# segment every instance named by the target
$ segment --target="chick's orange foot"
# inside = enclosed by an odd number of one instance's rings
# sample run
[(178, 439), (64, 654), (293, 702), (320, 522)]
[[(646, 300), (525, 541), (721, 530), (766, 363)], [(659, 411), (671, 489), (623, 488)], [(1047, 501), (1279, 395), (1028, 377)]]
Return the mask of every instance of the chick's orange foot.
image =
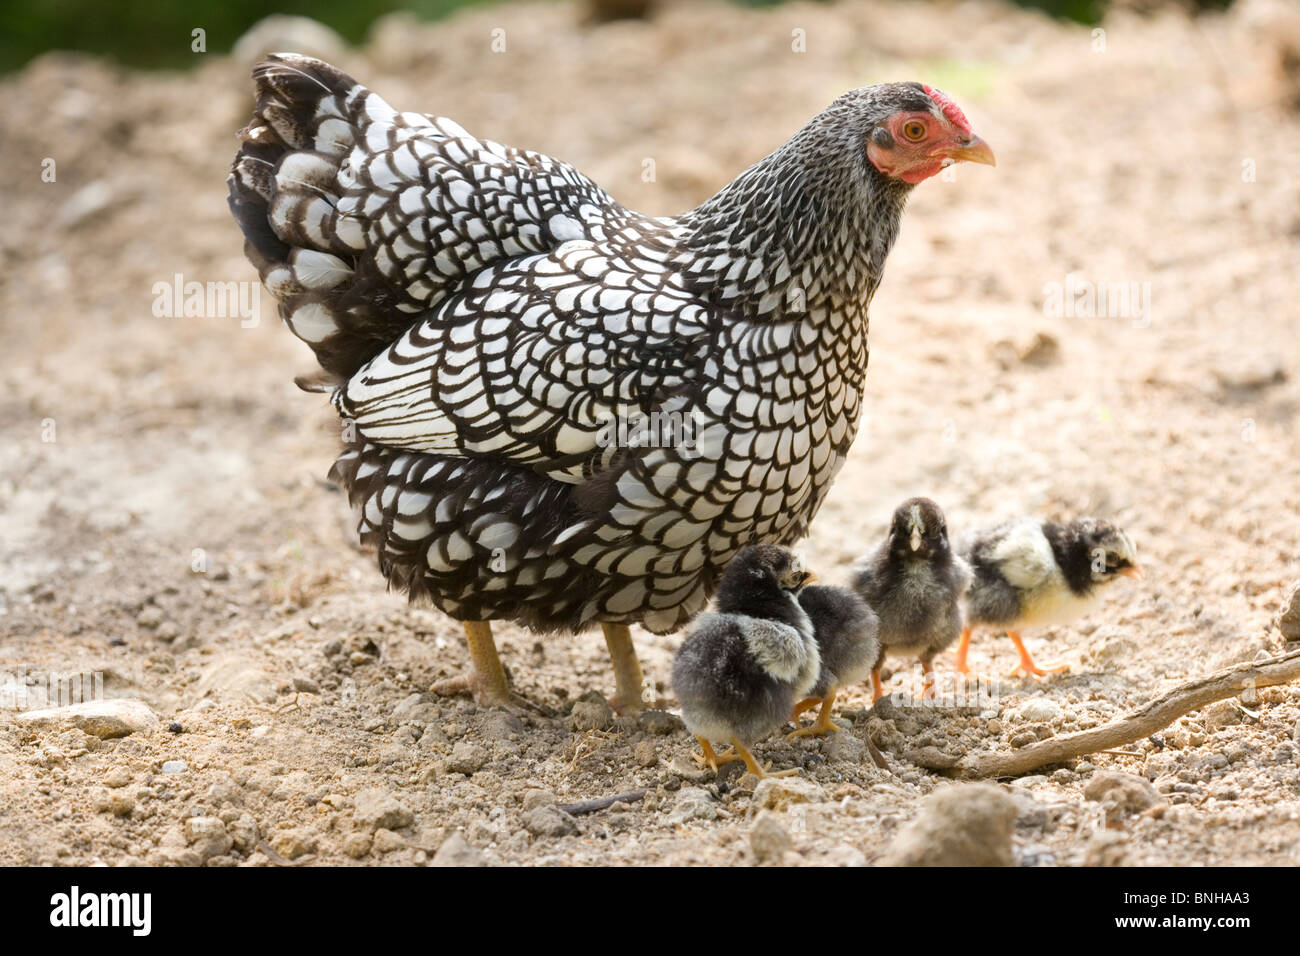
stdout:
[(1019, 655), (1019, 662), (1016, 668), (1011, 671), (1008, 676), (1014, 677), (1022, 674), (1037, 679), (1055, 673), (1065, 672), (1069, 669), (1069, 665), (1064, 663), (1041, 666), (1036, 664), (1025, 645), (1018, 632), (1008, 632), (1008, 635), (1015, 645)]

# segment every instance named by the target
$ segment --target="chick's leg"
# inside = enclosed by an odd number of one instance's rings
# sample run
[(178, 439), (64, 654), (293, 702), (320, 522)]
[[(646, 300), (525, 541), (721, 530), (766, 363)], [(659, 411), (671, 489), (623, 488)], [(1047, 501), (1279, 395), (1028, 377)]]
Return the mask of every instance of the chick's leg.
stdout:
[(1020, 658), (1018, 666), (1011, 672), (1010, 676), (1015, 676), (1021, 673), (1037, 678), (1048, 674), (1062, 672), (1068, 669), (1068, 664), (1050, 665), (1042, 668), (1035, 663), (1023, 642), (1019, 631), (1008, 631), (1007, 634), (1017, 649)]
[(695, 754), (691, 757), (698, 765), (707, 765), (716, 773), (719, 765), (745, 759), (733, 749), (729, 749), (720, 754), (715, 753), (709, 741), (705, 738), (697, 735), (696, 738), (702, 748), (702, 754)]
[(804, 712), (817, 706), (822, 703), (822, 698), (816, 697), (808, 697), (796, 704), (792, 712), (791, 720), (795, 720)]
[(463, 625), (472, 666), (471, 674), (440, 681), (432, 687), (434, 692), (441, 695), (451, 695), (469, 691), (477, 703), (483, 706), (511, 707), (511, 696), (506, 676), (494, 643), (489, 621), (464, 621)]
[(871, 675), (873, 688), (873, 704), (885, 695), (885, 691), (880, 676), (880, 667), (874, 668)]
[(628, 625), (619, 623), (601, 623), (615, 673), (616, 691), (610, 702), (611, 707), (621, 715), (644, 709), (643, 690), (643, 673), (637, 657)]
[(970, 670), (967, 660), (971, 636), (971, 627), (963, 627), (956, 652), (956, 657), (955, 668), (958, 673), (965, 674), (969, 674)]
[(930, 699), (935, 697), (933, 666), (930, 659), (921, 659), (921, 663), (923, 678), (923, 683), (921, 695), (922, 699)]
[(812, 724), (798, 729), (787, 735), (787, 739), (792, 739), (803, 736), (824, 734), (830, 732), (837, 732), (840, 728), (831, 722), (830, 715), (833, 703), (836, 696), (837, 690), (833, 687), (821, 701), (821, 709), (817, 720)]
[(797, 768), (780, 771), (773, 771), (758, 764), (751, 752), (738, 738), (732, 737), (733, 752), (739, 754), (744, 761), (749, 772), (760, 778), (773, 777), (784, 777), (799, 773)]

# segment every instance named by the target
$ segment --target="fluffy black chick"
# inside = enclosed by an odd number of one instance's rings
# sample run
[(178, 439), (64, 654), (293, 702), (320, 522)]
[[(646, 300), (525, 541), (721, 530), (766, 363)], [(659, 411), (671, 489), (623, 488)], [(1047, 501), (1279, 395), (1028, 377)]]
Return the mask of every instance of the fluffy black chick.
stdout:
[[(695, 759), (716, 769), (718, 764), (742, 759), (749, 771), (761, 777), (767, 775), (749, 750), (753, 743), (771, 734), (790, 718), (794, 705), (812, 689), (820, 673), (821, 659), (809, 616), (799, 604), (799, 593), (811, 577), (799, 557), (787, 549), (772, 545), (756, 545), (743, 548), (726, 568), (720, 581), (715, 612), (701, 615), (673, 661), (672, 682), (686, 726), (701, 744), (703, 756)], [(715, 755), (710, 742), (726, 740), (734, 749)]]
[(962, 629), (960, 599), (972, 580), (969, 566), (951, 549), (944, 514), (933, 500), (918, 497), (907, 500), (895, 510), (887, 539), (855, 570), (854, 587), (879, 618), (879, 652), (872, 666), (873, 696), (878, 700), (884, 693), (879, 674), (886, 653), (919, 658), (925, 678), (923, 696), (933, 693), (932, 661), (935, 655), (956, 641)]
[(868, 675), (879, 657), (878, 618), (862, 597), (851, 589), (829, 586), (808, 586), (799, 593), (799, 602), (811, 622), (821, 661), (819, 675), (807, 698), (796, 705), (794, 716), (820, 704), (817, 722), (794, 731), (791, 737), (837, 731), (838, 727), (829, 720), (838, 688), (858, 684)]
[(972, 628), (981, 626), (1003, 628), (1016, 646), (1021, 661), (1012, 674), (1024, 673), (1036, 677), (1066, 669), (1066, 665), (1040, 666), (1035, 663), (1018, 633), (1023, 627), (1067, 623), (1097, 608), (1104, 587), (1121, 576), (1143, 578), (1133, 540), (1116, 525), (1091, 516), (1064, 523), (1022, 518), (973, 532), (964, 550), (975, 577), (966, 598), (966, 624), (957, 653), (957, 670), (963, 673), (970, 671), (966, 660)]

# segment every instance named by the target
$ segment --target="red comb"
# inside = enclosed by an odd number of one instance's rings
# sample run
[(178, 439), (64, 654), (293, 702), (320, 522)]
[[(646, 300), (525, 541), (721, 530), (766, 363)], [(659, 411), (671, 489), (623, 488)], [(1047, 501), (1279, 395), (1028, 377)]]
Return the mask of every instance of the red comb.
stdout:
[(924, 92), (940, 106), (942, 112), (954, 126), (966, 133), (971, 133), (971, 126), (964, 114), (954, 101), (940, 90), (933, 88), (928, 85), (923, 85)]

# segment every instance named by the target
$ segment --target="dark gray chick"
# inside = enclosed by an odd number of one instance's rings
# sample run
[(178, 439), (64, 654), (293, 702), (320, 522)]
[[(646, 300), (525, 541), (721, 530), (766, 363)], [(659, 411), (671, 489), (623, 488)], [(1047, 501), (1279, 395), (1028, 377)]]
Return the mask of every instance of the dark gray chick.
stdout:
[(879, 656), (880, 646), (877, 635), (879, 624), (876, 614), (858, 594), (847, 588), (824, 586), (808, 586), (799, 593), (799, 603), (811, 621), (821, 660), (819, 676), (808, 697), (796, 704), (793, 717), (819, 704), (821, 708), (816, 722), (793, 732), (790, 737), (834, 732), (839, 729), (830, 719), (832, 707), (839, 688), (859, 683), (869, 674)]
[(1143, 575), (1132, 538), (1114, 524), (1098, 518), (1088, 517), (1064, 523), (1022, 518), (973, 532), (964, 550), (975, 577), (966, 599), (966, 622), (957, 653), (957, 671), (968, 674), (967, 656), (972, 627), (989, 626), (1004, 629), (1015, 645), (1021, 659), (1012, 674), (1023, 673), (1036, 677), (1066, 669), (1066, 664), (1042, 667), (1035, 663), (1019, 635), (1022, 627), (1067, 623), (1095, 609), (1100, 602), (1102, 588), (1120, 576), (1142, 579)]
[(963, 628), (959, 600), (972, 580), (969, 567), (950, 547), (943, 511), (930, 499), (917, 497), (907, 500), (895, 510), (887, 539), (856, 570), (853, 588), (865, 599), (879, 619), (878, 637), (881, 648), (872, 666), (873, 700), (885, 695), (879, 674), (885, 654), (913, 656), (920, 659), (924, 676), (923, 697), (933, 694), (932, 659), (956, 640)]
[[(743, 760), (749, 772), (761, 777), (767, 775), (748, 748), (789, 720), (795, 704), (811, 690), (820, 673), (820, 656), (809, 617), (799, 604), (798, 593), (812, 577), (796, 554), (772, 544), (745, 547), (729, 562), (718, 585), (716, 611), (699, 616), (692, 631), (679, 650), (673, 662), (672, 683), (688, 730), (699, 740), (704, 756), (695, 758), (715, 769), (721, 763)], [(729, 741), (734, 749), (715, 755), (710, 741)], [(791, 770), (772, 775), (783, 776), (797, 771)]]

